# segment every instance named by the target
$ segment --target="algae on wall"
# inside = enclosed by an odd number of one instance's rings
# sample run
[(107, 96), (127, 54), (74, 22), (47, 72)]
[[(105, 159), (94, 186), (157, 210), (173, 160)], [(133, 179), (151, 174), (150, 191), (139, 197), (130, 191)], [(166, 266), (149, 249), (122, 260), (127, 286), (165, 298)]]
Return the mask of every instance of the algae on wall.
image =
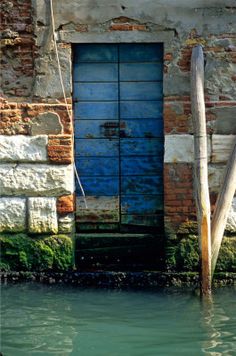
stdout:
[(0, 263), (1, 269), (7, 271), (46, 271), (50, 270), (57, 271), (65, 271), (70, 270), (73, 266), (73, 243), (70, 237), (66, 235), (38, 236), (31, 237), (22, 233), (17, 234), (1, 234), (0, 237), (1, 248)]
[[(167, 237), (166, 248), (166, 264), (167, 270), (172, 271), (199, 271), (199, 250), (197, 232), (197, 223), (189, 221), (189, 222), (182, 224), (177, 233), (171, 236)], [(230, 235), (232, 236), (225, 236), (222, 243), (218, 260), (216, 268), (216, 272), (236, 272), (236, 236)]]

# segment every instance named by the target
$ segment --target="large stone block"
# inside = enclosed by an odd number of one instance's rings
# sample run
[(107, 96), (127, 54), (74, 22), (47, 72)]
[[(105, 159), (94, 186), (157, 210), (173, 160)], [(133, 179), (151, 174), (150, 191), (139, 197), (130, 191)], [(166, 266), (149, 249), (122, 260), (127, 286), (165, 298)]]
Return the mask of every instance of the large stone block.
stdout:
[(184, 162), (186, 163), (193, 162), (194, 152), (193, 140), (193, 136), (189, 135), (166, 135), (165, 138), (165, 151), (164, 162), (167, 163), (175, 163)]
[(210, 111), (214, 116), (215, 114), (215, 120), (210, 121), (208, 124), (213, 130), (216, 134), (220, 134), (229, 135), (231, 134), (236, 135), (236, 119), (235, 121), (236, 113), (236, 106), (229, 107), (225, 106), (226, 107), (219, 107), (211, 108)]
[[(194, 159), (194, 136), (192, 135), (186, 134), (182, 134), (180, 135), (166, 135), (165, 138), (165, 149), (164, 162), (167, 163), (193, 163)], [(211, 154), (211, 144), (209, 136), (208, 139), (208, 144), (207, 142), (208, 148), (207, 147), (208, 152), (208, 161), (210, 160)]]
[(236, 196), (233, 200), (230, 211), (228, 217), (226, 226), (226, 230), (232, 233), (235, 233), (236, 231)]
[[(40, 73), (36, 76), (35, 80), (33, 92), (35, 96), (42, 98), (50, 97), (54, 98), (63, 97), (62, 89), (60, 84), (60, 80), (58, 68), (58, 64), (54, 52), (49, 55), (41, 55), (40, 59), (36, 63), (36, 69)], [(61, 69), (62, 73), (63, 83), (65, 90), (66, 96), (70, 98), (72, 90), (71, 71), (71, 52), (70, 48), (58, 48)]]
[(32, 164), (2, 164), (0, 167), (0, 195), (5, 196), (7, 195), (16, 196), (22, 195), (27, 196), (57, 196), (68, 195), (74, 192), (74, 184), (73, 165), (63, 165), (57, 166), (53, 165), (39, 164), (36, 165)]
[(42, 135), (33, 137), (19, 135), (11, 136), (6, 136), (0, 135), (0, 161), (9, 162), (47, 162), (47, 146), (48, 140), (46, 135)]
[(3, 197), (1, 198), (0, 199), (0, 232), (20, 232), (25, 231), (26, 227), (26, 199), (22, 198), (8, 197)]
[(47, 112), (40, 114), (32, 120), (31, 125), (31, 135), (36, 136), (34, 135), (39, 135), (46, 134), (44, 135), (55, 134), (61, 134), (63, 130), (59, 115), (57, 113), (51, 112)]
[(208, 173), (209, 185), (210, 191), (214, 193), (218, 193), (222, 184), (224, 176), (225, 166), (217, 164), (218, 165), (209, 164), (208, 169)]
[(72, 233), (74, 231), (75, 223), (74, 214), (69, 214), (59, 217), (58, 222), (58, 227), (59, 233), (68, 234), (68, 233)]
[(48, 198), (39, 197), (35, 198), (28, 198), (28, 222), (29, 232), (34, 233), (58, 233), (58, 227), (56, 207), (56, 198)]
[(229, 158), (231, 152), (233, 148), (233, 145), (235, 141), (236, 137), (235, 135), (212, 135), (212, 162), (218, 163), (219, 162), (227, 162)]

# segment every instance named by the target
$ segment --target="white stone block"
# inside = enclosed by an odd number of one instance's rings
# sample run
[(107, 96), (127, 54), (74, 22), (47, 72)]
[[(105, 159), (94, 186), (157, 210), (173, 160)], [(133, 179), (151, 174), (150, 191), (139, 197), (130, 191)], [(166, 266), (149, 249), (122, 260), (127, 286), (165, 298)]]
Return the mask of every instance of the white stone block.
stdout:
[(72, 194), (74, 191), (74, 182), (73, 165), (57, 165), (36, 164), (38, 165), (30, 164), (2, 164), (0, 167), (0, 195), (4, 196), (8, 195), (15, 196), (23, 195), (28, 196), (59, 196)]
[(235, 135), (212, 135), (212, 162), (216, 163), (223, 162), (227, 162), (233, 147), (236, 137)]
[(56, 206), (56, 198), (48, 198), (39, 197), (35, 198), (28, 198), (28, 222), (29, 232), (34, 233), (57, 233), (58, 231), (57, 213)]
[(236, 196), (233, 200), (230, 211), (228, 217), (226, 226), (226, 230), (232, 233), (235, 233), (236, 231)]
[(219, 191), (223, 180), (225, 167), (220, 165), (209, 165), (208, 168), (208, 173), (209, 187), (211, 192), (213, 192), (218, 193)]
[(59, 233), (63, 233), (67, 234), (68, 233), (72, 233), (74, 230), (75, 219), (74, 218), (74, 214), (67, 214), (67, 215), (60, 217), (59, 216), (58, 223), (58, 227)]
[(1, 197), (0, 200), (0, 232), (21, 232), (26, 230), (26, 199), (22, 198), (8, 197)]
[(0, 161), (7, 162), (47, 162), (47, 147), (48, 139), (46, 135), (42, 135), (33, 137), (20, 135), (10, 136), (6, 136), (0, 135)]
[[(178, 135), (166, 135), (165, 138), (165, 149), (164, 162), (167, 163), (193, 163), (194, 161), (194, 136), (189, 134), (182, 134)], [(208, 139), (208, 143), (207, 141), (208, 151), (208, 161), (210, 160), (211, 154), (211, 146), (209, 136)]]
[(193, 137), (194, 136), (185, 134), (186, 135), (166, 135), (165, 138), (165, 151), (164, 162), (167, 163), (181, 163), (179, 162), (189, 163), (193, 162), (194, 156), (194, 146)]

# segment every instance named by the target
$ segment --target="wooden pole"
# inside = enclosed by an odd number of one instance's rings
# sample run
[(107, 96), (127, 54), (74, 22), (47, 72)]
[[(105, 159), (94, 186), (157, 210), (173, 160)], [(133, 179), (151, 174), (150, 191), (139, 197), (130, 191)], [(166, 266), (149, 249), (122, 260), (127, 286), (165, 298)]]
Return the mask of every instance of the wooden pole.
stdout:
[(211, 231), (212, 241), (212, 276), (213, 276), (216, 265), (223, 236), (227, 220), (228, 215), (232, 202), (236, 189), (236, 141), (235, 143), (227, 164), (223, 183), (219, 194), (217, 200), (215, 208), (212, 219), (212, 227)]
[(207, 138), (205, 113), (204, 90), (204, 59), (202, 47), (199, 45), (192, 49), (191, 66), (191, 103), (194, 128), (194, 164), (195, 180), (196, 200), (198, 224), (199, 245), (200, 249), (201, 269), (201, 289), (202, 295), (207, 296), (211, 295), (211, 239), (210, 216), (210, 204), (208, 184), (208, 173), (207, 150)]

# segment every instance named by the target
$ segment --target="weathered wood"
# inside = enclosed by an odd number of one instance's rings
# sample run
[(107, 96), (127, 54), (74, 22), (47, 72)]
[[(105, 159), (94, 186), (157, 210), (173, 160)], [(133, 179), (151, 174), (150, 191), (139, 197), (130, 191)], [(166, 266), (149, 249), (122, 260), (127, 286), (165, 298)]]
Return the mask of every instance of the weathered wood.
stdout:
[(198, 222), (199, 244), (201, 255), (201, 290), (203, 295), (209, 295), (211, 292), (211, 239), (210, 216), (210, 204), (208, 184), (207, 148), (207, 141), (204, 96), (204, 60), (202, 46), (197, 46), (193, 48), (191, 62), (191, 103), (194, 128), (194, 150), (195, 162), (194, 166), (195, 176), (196, 201)]
[(225, 175), (222, 186), (216, 204), (212, 219), (212, 226), (211, 230), (212, 242), (212, 277), (214, 272), (216, 265), (223, 236), (227, 220), (228, 215), (232, 202), (236, 189), (236, 140), (233, 147), (233, 148), (226, 167)]

